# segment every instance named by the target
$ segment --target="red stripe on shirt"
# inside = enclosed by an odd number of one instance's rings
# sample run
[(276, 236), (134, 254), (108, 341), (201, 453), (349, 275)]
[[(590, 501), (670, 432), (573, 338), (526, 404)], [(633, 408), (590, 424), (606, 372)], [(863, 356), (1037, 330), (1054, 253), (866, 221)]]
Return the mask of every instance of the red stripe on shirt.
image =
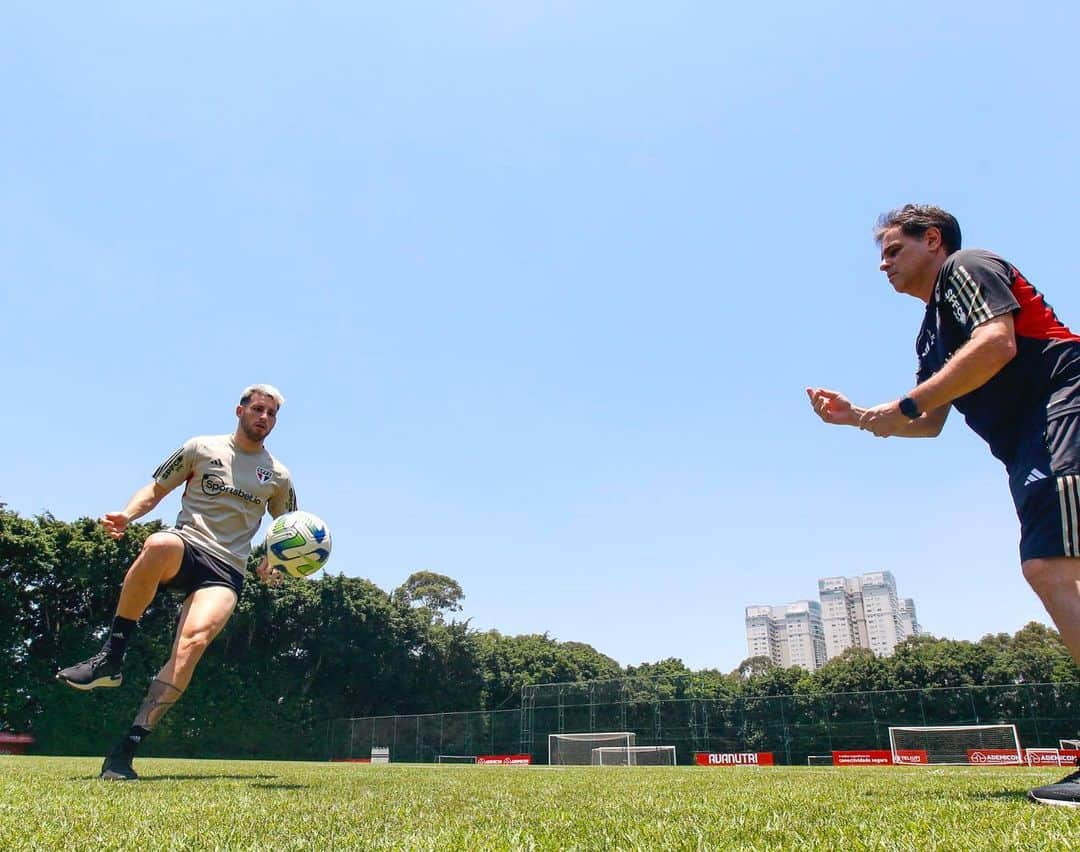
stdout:
[(1014, 329), (1017, 336), (1038, 339), (1054, 339), (1080, 341), (1080, 336), (1075, 334), (1059, 320), (1053, 310), (1046, 302), (1042, 295), (1024, 278), (1020, 272), (1013, 269), (1011, 290), (1020, 307), (1014, 318)]

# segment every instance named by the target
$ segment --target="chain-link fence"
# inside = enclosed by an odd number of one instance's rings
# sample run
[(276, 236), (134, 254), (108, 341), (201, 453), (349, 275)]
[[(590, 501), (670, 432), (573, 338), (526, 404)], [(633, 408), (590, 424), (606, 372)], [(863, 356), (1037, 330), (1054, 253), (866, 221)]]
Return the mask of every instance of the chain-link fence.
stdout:
[(368, 717), (332, 720), (327, 726), (327, 751), (330, 760), (352, 760), (369, 758), (372, 748), (389, 747), (392, 762), (436, 762), (440, 756), (473, 756), (482, 754), (517, 753), (521, 738), (521, 711), (507, 710)]
[(638, 745), (674, 745), (681, 765), (691, 762), (694, 751), (772, 751), (778, 763), (805, 764), (808, 755), (848, 749), (889, 749), (889, 726), (1015, 723), (1023, 747), (1055, 747), (1059, 739), (1080, 737), (1080, 683), (1027, 684), (768, 696), (730, 696), (711, 694), (709, 684), (692, 676), (550, 684), (524, 687), (521, 709), (332, 720), (327, 727), (327, 756), (331, 759), (367, 758), (373, 747), (388, 746), (394, 762), (435, 762), (439, 755), (530, 753), (536, 763), (547, 763), (547, 740), (550, 733), (633, 731)]

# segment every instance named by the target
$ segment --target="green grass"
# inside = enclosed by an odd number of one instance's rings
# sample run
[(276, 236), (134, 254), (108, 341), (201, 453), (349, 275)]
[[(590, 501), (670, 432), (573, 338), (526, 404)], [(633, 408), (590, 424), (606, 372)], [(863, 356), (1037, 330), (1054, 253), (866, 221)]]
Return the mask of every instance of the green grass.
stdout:
[(1080, 809), (1040, 807), (1026, 801), (1026, 789), (1061, 775), (1059, 770), (1016, 768), (579, 768), (371, 765), (137, 759), (142, 781), (110, 784), (96, 779), (100, 758), (0, 757), (0, 849), (85, 849), (667, 849), (1080, 849)]

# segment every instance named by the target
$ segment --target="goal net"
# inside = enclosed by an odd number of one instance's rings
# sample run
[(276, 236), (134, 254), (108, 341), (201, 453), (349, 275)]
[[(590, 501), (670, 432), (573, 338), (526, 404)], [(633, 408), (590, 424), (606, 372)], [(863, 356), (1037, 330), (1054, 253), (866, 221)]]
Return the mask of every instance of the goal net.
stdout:
[(590, 733), (553, 733), (548, 736), (550, 765), (590, 765), (592, 761), (592, 749), (606, 747), (617, 747), (628, 748), (636, 745), (636, 735), (631, 732), (594, 732)]
[(1028, 766), (1043, 766), (1047, 765), (1062, 766), (1062, 757), (1058, 748), (1026, 748), (1026, 759)]
[(924, 765), (929, 764), (998, 765), (1023, 765), (1024, 761), (1015, 726), (1010, 724), (991, 725), (890, 727), (889, 732), (893, 763), (898, 764)]
[(834, 761), (831, 753), (826, 755), (807, 755), (807, 766), (834, 766)]
[(447, 755), (439, 754), (437, 757), (437, 763), (444, 764), (475, 764), (477, 760), (476, 756), (464, 755)]
[(595, 766), (676, 766), (676, 748), (672, 745), (665, 746), (610, 746), (593, 748), (591, 752), (591, 763)]
[(1066, 751), (1073, 751), (1080, 750), (1080, 739), (1059, 739), (1059, 750)]

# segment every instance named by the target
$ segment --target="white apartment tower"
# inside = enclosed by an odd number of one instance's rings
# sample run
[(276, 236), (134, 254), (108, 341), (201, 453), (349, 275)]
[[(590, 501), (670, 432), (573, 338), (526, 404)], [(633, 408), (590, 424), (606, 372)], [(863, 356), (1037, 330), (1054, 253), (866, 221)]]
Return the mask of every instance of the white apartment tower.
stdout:
[(889, 572), (873, 572), (861, 575), (863, 606), (866, 619), (867, 636), (870, 650), (877, 656), (889, 656), (904, 637), (902, 633), (898, 599), (894, 576)]
[(850, 647), (865, 647), (879, 656), (890, 656), (902, 640), (917, 634), (920, 629), (915, 618), (914, 602), (910, 599), (899, 600), (895, 580), (890, 571), (869, 572), (854, 578), (836, 577), (823, 578), (818, 581), (826, 646), (827, 658), (832, 659)]
[(918, 622), (914, 602), (912, 598), (905, 598), (900, 600), (899, 605), (899, 611), (902, 631), (904, 639), (924, 634)]
[(822, 627), (821, 606), (817, 602), (805, 600), (782, 606), (748, 606), (745, 611), (747, 643), (749, 656), (765, 656), (782, 667), (799, 666), (813, 672), (823, 665), (826, 659), (825, 635)]
[(851, 647), (868, 647), (865, 614), (862, 601), (861, 584), (857, 578), (831, 577), (819, 579), (818, 583), (827, 659), (833, 659)]

